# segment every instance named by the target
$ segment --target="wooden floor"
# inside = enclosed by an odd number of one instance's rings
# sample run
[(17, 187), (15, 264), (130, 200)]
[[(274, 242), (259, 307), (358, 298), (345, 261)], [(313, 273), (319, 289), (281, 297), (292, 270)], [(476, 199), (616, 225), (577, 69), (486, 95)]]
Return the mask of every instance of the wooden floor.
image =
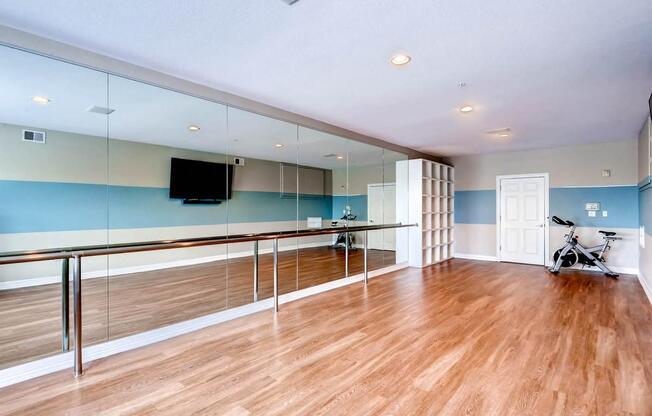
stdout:
[(368, 287), (356, 284), (283, 305), (279, 314), (266, 311), (153, 345), (90, 363), (83, 378), (74, 380), (68, 370), (0, 390), (0, 414), (24, 415), (137, 415), (363, 415), (467, 415), (652, 415), (652, 308), (635, 277), (626, 275), (615, 281), (596, 274), (569, 271), (553, 276), (540, 267), (501, 263), (454, 260), (424, 270), (408, 269), (372, 279)]
[[(83, 332), (84, 346), (105, 341), (179, 322), (253, 302), (253, 256), (201, 264), (83, 281)], [(12, 290), (0, 291), (0, 368), (14, 365), (61, 352), (61, 284), (54, 284)], [(325, 247), (317, 247), (279, 253), (279, 290), (281, 294), (313, 286), (344, 277), (345, 271), (344, 250)], [(271, 255), (261, 255), (259, 262), (259, 300), (273, 296), (273, 259)], [(369, 270), (378, 269), (395, 263), (395, 253), (390, 251), (368, 250)], [(349, 271), (352, 276), (363, 271), (363, 250), (350, 250)], [(70, 297), (70, 322), (72, 323), (72, 297)]]

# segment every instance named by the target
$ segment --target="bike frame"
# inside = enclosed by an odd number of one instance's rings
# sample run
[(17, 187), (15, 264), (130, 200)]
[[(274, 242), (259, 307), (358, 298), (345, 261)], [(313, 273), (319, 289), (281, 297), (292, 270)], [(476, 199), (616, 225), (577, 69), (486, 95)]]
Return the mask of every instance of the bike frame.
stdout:
[[(589, 247), (585, 247), (578, 242), (574, 235), (576, 229), (576, 225), (572, 225), (568, 234), (565, 235), (566, 239), (566, 243), (561, 252), (555, 264), (550, 270), (552, 272), (558, 272), (560, 269), (564, 258), (566, 254), (573, 249), (575, 249), (593, 261), (596, 266), (605, 273), (610, 274), (614, 274), (604, 263), (601, 259), (606, 251), (610, 248), (610, 242), (617, 238), (605, 236), (604, 238), (605, 242), (599, 245)], [(597, 258), (594, 253), (599, 252)]]

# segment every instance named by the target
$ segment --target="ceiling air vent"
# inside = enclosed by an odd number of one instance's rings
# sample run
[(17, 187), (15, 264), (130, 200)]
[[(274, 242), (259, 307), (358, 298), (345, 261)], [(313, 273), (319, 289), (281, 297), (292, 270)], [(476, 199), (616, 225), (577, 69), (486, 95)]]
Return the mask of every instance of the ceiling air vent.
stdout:
[(43, 144), (47, 143), (46, 142), (46, 132), (42, 131), (24, 130), (22, 130), (22, 140), (28, 142)]
[(98, 106), (90, 106), (86, 111), (93, 113), (101, 114), (104, 115), (108, 115), (114, 112), (116, 110), (110, 108)]

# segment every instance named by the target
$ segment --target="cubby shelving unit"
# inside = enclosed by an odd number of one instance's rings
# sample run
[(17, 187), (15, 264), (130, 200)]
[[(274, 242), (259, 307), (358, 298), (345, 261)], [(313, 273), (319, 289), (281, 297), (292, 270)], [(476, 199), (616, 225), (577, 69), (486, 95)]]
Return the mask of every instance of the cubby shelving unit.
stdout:
[(409, 223), (418, 223), (418, 227), (411, 228), (409, 232), (409, 265), (413, 267), (424, 267), (444, 261), (453, 257), (454, 251), (454, 168), (447, 165), (422, 159), (408, 160), (409, 168)]

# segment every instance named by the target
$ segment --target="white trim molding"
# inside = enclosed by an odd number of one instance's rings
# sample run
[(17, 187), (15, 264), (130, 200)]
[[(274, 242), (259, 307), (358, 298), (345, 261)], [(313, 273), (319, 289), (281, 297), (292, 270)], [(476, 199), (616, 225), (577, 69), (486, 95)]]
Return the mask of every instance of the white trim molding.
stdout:
[(498, 260), (497, 256), (481, 255), (462, 253), (455, 253), (454, 257), (456, 258), (474, 260), (486, 261), (497, 262)]
[(642, 272), (639, 271), (637, 274), (638, 279), (651, 305), (652, 305), (652, 287), (649, 286), (645, 277)]
[(550, 225), (549, 222), (549, 197), (550, 193), (549, 178), (549, 173), (543, 173), (520, 174), (504, 175), (496, 175), (496, 245), (497, 261), (501, 261), (501, 217), (501, 180), (506, 179), (533, 178), (544, 178), (544, 259), (543, 264), (545, 265), (549, 256)]
[[(83, 348), (83, 362), (88, 362), (145, 346), (199, 330), (217, 324), (263, 311), (274, 309), (273, 297), (256, 302), (182, 322), (90, 346)], [(72, 368), (73, 362), (73, 352), (66, 352), (0, 370), (0, 388), (13, 384), (58, 371)], [(279, 304), (283, 304), (345, 286), (364, 281), (363, 273), (351, 276), (279, 296)], [(369, 278), (373, 278), (409, 267), (406, 262), (369, 272)]]

